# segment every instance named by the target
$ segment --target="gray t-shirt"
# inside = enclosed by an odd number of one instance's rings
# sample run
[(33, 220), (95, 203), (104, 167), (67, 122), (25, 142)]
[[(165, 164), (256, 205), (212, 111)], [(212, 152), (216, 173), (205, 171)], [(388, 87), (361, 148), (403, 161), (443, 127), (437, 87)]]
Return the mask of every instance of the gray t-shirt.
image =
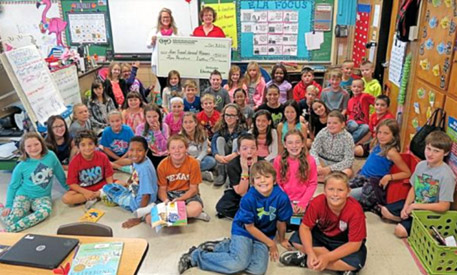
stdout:
[(211, 88), (212, 87), (207, 87), (202, 94), (202, 96), (207, 93), (212, 94), (215, 98), (216, 103), (215, 105), (215, 109), (220, 112), (222, 112), (222, 110), (225, 105), (230, 103), (230, 98), (228, 92), (224, 88), (220, 88), (220, 90), (216, 91)]
[(321, 94), (321, 99), (325, 104), (330, 111), (337, 110), (341, 112), (347, 108), (349, 97), (348, 93), (345, 91), (340, 87), (338, 91), (333, 91), (331, 87), (328, 87), (323, 90)]
[(419, 163), (410, 179), (410, 182), (415, 192), (415, 202), (420, 203), (436, 203), (442, 201), (453, 202), (454, 190), (455, 190), (456, 178), (450, 167), (445, 163), (442, 164), (436, 167), (430, 167), (425, 160)]

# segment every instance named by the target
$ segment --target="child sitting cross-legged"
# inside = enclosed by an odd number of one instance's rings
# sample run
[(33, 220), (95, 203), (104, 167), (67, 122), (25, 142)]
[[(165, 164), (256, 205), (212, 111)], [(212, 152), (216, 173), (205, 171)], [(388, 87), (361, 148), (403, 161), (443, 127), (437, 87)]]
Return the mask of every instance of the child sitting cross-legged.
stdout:
[[(203, 203), (199, 193), (199, 185), (202, 181), (202, 178), (198, 161), (187, 154), (188, 142), (184, 136), (180, 135), (173, 135), (167, 140), (167, 145), (169, 156), (162, 160), (157, 169), (158, 181), (158, 199), (165, 203), (180, 201), (184, 201), (186, 205), (187, 218), (194, 218), (206, 221), (210, 221), (210, 216), (203, 211)], [(151, 215), (149, 214), (144, 218), (148, 224), (151, 224)]]
[(133, 173), (126, 185), (115, 183), (106, 184), (101, 190), (101, 195), (102, 201), (106, 200), (117, 204), (126, 210), (134, 213), (136, 217), (128, 220), (122, 224), (122, 227), (127, 228), (133, 227), (142, 221), (142, 217), (149, 213), (157, 198), (157, 178), (155, 170), (151, 162), (146, 155), (148, 148), (148, 144), (145, 138), (140, 136), (135, 136), (130, 141), (128, 154), (133, 163)]
[(252, 166), (250, 178), (251, 186), (249, 190), (242, 198), (239, 209), (232, 224), (232, 237), (214, 245), (214, 241), (201, 244), (199, 248), (193, 247), (180, 258), (178, 269), (181, 274), (191, 267), (198, 267), (203, 270), (212, 271), (227, 274), (237, 273), (244, 271), (251, 274), (264, 274), (268, 266), (268, 259), (278, 260), (278, 250), (275, 237), (278, 230), (278, 242), (287, 249), (290, 245), (285, 238), (286, 222), (292, 216), (292, 208), (288, 197), (275, 182), (276, 172), (272, 165), (266, 161), (259, 161)]
[(96, 150), (97, 146), (97, 136), (92, 130), (79, 130), (75, 138), (75, 144), (79, 150), (79, 153), (70, 161), (68, 171), (67, 183), (71, 189), (62, 196), (62, 202), (68, 205), (74, 205), (86, 202), (86, 208), (90, 208), (97, 200), (100, 196), (100, 189), (107, 183), (113, 183), (113, 170), (108, 158), (104, 153)]
[(414, 210), (426, 210), (444, 213), (449, 209), (453, 199), (456, 181), (456, 178), (451, 168), (444, 162), (444, 158), (448, 155), (452, 147), (452, 140), (447, 134), (441, 131), (436, 131), (429, 134), (425, 140), (426, 145), (425, 150), (425, 160), (418, 163), (414, 172), (410, 179), (411, 187), (406, 199), (389, 204), (381, 208), (381, 215), (385, 218), (399, 223), (395, 229), (395, 236), (402, 238), (408, 237), (410, 233), (412, 222), (411, 212)]
[(42, 137), (38, 133), (30, 132), (24, 135), (20, 144), (21, 160), (14, 169), (6, 196), (6, 206), (0, 203), (0, 219), (3, 223), (5, 232), (17, 232), (22, 231), (35, 225), (46, 219), (50, 214), (52, 210), (52, 202), (51, 195), (52, 185), (55, 178), (59, 182), (64, 189), (68, 190), (68, 186), (65, 182), (65, 173), (57, 157), (52, 151), (48, 150)]
[(290, 265), (304, 267), (317, 271), (329, 270), (338, 271), (345, 275), (354, 274), (365, 265), (367, 251), (365, 246), (366, 234), (366, 227), (365, 216), (359, 203), (354, 198), (349, 197), (350, 189), (347, 175), (339, 171), (330, 173), (326, 178), (324, 184), (324, 192), (313, 199), (310, 203), (306, 211), (298, 232), (295, 232), (291, 237), (290, 241), (298, 251), (287, 251), (282, 254), (280, 258), (280, 262), (285, 265)]

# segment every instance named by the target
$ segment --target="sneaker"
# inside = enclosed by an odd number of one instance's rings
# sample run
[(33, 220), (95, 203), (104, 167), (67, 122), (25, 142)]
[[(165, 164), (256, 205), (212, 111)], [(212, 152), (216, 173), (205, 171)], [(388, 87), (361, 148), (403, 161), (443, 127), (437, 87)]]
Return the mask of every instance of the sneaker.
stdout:
[(288, 266), (293, 266), (306, 267), (307, 255), (299, 251), (287, 251), (283, 253), (282, 253), (279, 260), (283, 265)]
[(338, 275), (355, 275), (358, 273), (354, 271), (340, 271), (339, 270)]
[(85, 202), (85, 209), (88, 210), (92, 208), (95, 204), (97, 201), (97, 199), (91, 199), (93, 200), (89, 200)]
[(207, 222), (208, 222), (212, 219), (211, 218), (206, 212), (202, 211), (197, 217), (194, 218)]
[(198, 249), (205, 250), (203, 251), (213, 252), (215, 247), (217, 244), (226, 240), (228, 239), (226, 238), (224, 238), (220, 240), (207, 241), (202, 243), (198, 246)]
[(133, 167), (129, 165), (127, 166), (123, 166), (117, 169), (120, 171), (128, 174), (132, 174), (133, 173), (132, 168)]
[(157, 204), (153, 203), (151, 203), (145, 207), (139, 208), (133, 212), (133, 213), (136, 218), (140, 218), (143, 217), (151, 212), (151, 209)]
[(179, 274), (181, 274), (192, 267), (193, 267), (191, 261), (191, 254), (194, 250), (198, 249), (194, 246), (192, 246), (187, 253), (184, 253), (181, 257), (178, 264), (178, 268)]
[(202, 179), (208, 181), (208, 182), (212, 182), (214, 181), (214, 177), (212, 172), (210, 171), (203, 171), (202, 174)]

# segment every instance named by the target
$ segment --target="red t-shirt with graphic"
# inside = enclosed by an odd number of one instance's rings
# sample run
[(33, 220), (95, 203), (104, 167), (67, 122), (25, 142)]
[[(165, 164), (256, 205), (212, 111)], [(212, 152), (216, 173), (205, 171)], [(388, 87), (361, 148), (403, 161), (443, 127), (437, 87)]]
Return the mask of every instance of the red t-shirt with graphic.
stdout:
[(329, 237), (341, 237), (340, 234), (346, 235), (349, 242), (358, 242), (363, 241), (366, 237), (366, 225), (365, 216), (362, 208), (358, 202), (353, 197), (348, 197), (345, 205), (338, 216), (331, 211), (327, 203), (327, 200), (325, 194), (320, 194), (311, 201), (307, 209), (303, 218), (302, 223), (311, 229), (316, 226), (322, 233)]
[(110, 162), (108, 158), (104, 153), (95, 150), (92, 160), (86, 160), (79, 152), (71, 161), (68, 170), (67, 185), (76, 184), (88, 190), (93, 191), (97, 191), (103, 187), (107, 183), (105, 178), (113, 176), (114, 172)]

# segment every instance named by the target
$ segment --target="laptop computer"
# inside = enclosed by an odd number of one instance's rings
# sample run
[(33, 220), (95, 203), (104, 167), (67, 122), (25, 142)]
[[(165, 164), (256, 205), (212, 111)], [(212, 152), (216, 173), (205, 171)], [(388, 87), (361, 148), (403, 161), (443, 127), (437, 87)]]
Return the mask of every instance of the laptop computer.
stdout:
[(79, 239), (65, 238), (31, 234), (27, 234), (15, 244), (4, 254), (0, 258), (1, 263), (41, 268), (50, 269), (56, 268), (79, 243)]

